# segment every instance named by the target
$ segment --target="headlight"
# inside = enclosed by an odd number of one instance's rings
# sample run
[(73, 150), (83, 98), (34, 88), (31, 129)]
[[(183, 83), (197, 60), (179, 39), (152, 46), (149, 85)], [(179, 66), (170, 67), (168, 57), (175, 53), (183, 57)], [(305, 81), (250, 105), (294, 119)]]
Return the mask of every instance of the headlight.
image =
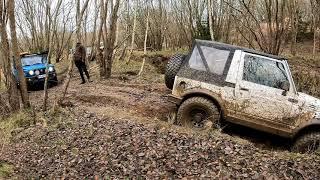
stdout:
[(319, 119), (320, 119), (320, 112), (316, 112), (314, 118)]
[(48, 68), (49, 72), (53, 72), (54, 70), (54, 68), (52, 67), (50, 67)]
[(33, 72), (37, 75), (40, 75), (40, 71), (38, 70), (37, 70)]
[(34, 71), (32, 70), (30, 70), (29, 73), (31, 76), (34, 75)]

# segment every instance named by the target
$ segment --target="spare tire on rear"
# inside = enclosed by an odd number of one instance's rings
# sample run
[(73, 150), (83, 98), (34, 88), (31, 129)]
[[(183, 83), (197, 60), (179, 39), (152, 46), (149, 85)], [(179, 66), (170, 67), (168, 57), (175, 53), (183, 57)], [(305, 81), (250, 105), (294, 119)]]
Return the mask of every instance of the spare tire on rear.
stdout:
[(166, 65), (165, 76), (165, 83), (167, 87), (167, 88), (172, 89), (174, 89), (173, 88), (175, 77), (176, 76), (184, 61), (186, 56), (181, 54), (177, 54), (177, 55), (172, 56), (168, 62), (167, 67)]

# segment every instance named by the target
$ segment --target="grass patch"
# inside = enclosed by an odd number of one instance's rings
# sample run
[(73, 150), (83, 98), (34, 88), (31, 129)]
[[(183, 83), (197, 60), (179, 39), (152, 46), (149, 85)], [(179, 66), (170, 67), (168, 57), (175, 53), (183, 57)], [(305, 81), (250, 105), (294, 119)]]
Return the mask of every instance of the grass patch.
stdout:
[(4, 82), (0, 81), (0, 93), (2, 93), (6, 91), (6, 88)]
[[(29, 126), (32, 121), (29, 112), (25, 111), (21, 111), (21, 112), (13, 114), (9, 117), (1, 119), (0, 120), (0, 154), (2, 153), (3, 147), (4, 147), (9, 144), (12, 137), (12, 132), (16, 129), (20, 127), (22, 127)], [(11, 175), (12, 175), (14, 168), (15, 167), (5, 162), (0, 162), (0, 179), (6, 179)]]
[(9, 176), (13, 174), (14, 170), (14, 166), (11, 165), (6, 163), (1, 163), (0, 161), (0, 179), (5, 179), (9, 177)]
[(320, 70), (319, 72), (320, 64), (320, 58), (316, 56), (310, 55), (305, 55), (301, 56), (287, 56), (289, 57), (288, 61), (290, 65), (295, 83), (298, 91), (301, 92), (308, 94), (313, 96), (320, 97), (320, 89), (319, 91), (320, 83)]
[(21, 127), (28, 127), (32, 123), (32, 119), (28, 111), (22, 111), (21, 112), (14, 114), (7, 118), (0, 120), (0, 145), (3, 145), (9, 143), (11, 136), (12, 138), (11, 132), (15, 129)]
[(142, 63), (143, 57), (134, 55), (133, 54), (131, 62), (127, 64), (125, 61), (120, 60), (114, 62), (112, 72), (113, 75), (126, 76), (136, 76), (138, 81), (145, 81), (151, 83), (158, 83), (163, 82), (164, 76), (157, 71), (157, 67), (156, 67), (147, 61), (147, 63), (145, 64), (143, 72), (141, 76), (137, 76), (140, 70)]
[(298, 91), (301, 92), (308, 94), (313, 96), (320, 97), (320, 75), (318, 75), (310, 73), (294, 72), (293, 75), (296, 85)]
[(310, 55), (296, 55), (298, 56), (287, 55), (289, 64), (294, 66), (293, 69), (293, 71), (309, 71), (310, 69), (311, 68), (315, 68), (310, 70), (314, 70), (316, 72), (318, 72), (317, 69), (318, 68), (320, 67), (320, 59), (319, 55), (315, 56), (308, 54)]

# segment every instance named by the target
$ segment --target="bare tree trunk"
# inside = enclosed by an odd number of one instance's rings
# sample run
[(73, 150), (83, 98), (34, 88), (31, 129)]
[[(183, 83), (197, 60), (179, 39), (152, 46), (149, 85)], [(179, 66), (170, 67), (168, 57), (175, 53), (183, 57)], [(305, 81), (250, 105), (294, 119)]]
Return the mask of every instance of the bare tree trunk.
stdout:
[[(87, 35), (88, 31), (87, 33), (88, 26), (87, 28), (88, 16), (89, 16), (88, 11), (85, 11), (84, 16), (82, 20), (83, 23), (82, 28), (83, 26), (82, 31), (83, 34), (82, 37), (83, 40), (82, 41), (84, 45), (84, 47), (87, 47), (88, 43), (88, 33)], [(87, 58), (86, 59), (87, 61)]]
[(294, 56), (296, 56), (297, 52), (297, 33), (298, 33), (296, 28), (296, 26), (294, 31), (293, 29), (293, 33), (291, 39), (291, 46), (290, 51), (291, 49), (291, 54)]
[[(135, 37), (136, 32), (134, 31), (136, 31), (137, 15), (137, 9), (135, 11), (133, 25), (132, 34), (131, 45), (128, 57), (127, 58), (126, 64), (129, 64), (130, 62), (134, 47)], [(137, 8), (137, 6), (135, 7)], [(138, 6), (138, 3), (137, 4)]]
[[(55, 103), (54, 101), (53, 111), (55, 111), (57, 107), (55, 106), (60, 105), (62, 104), (64, 99), (65, 99), (65, 95), (66, 95), (69, 84), (72, 76), (73, 65), (74, 61), (73, 63), (73, 58), (69, 59), (69, 57), (68, 55), (66, 61), (67, 61), (69, 60), (69, 61), (68, 69), (66, 78), (63, 88), (62, 95), (59, 99), (57, 96)], [(71, 35), (69, 36), (68, 41), (70, 41), (72, 36), (73, 32), (69, 34)]]
[(76, 32), (77, 42), (81, 42), (81, 28), (80, 15), (81, 11), (80, 13), (81, 9), (80, 10), (81, 6), (80, 8), (81, 5), (80, 4), (81, 2), (80, 0), (76, 0)]
[(213, 15), (212, 11), (213, 7), (212, 4), (213, 6), (212, 0), (207, 0), (208, 6), (207, 4), (208, 8), (208, 18), (209, 22), (208, 25), (209, 23), (210, 36), (212, 41), (214, 40), (214, 36), (213, 23)]
[[(46, 74), (44, 88), (44, 92), (43, 111), (46, 111), (47, 109), (48, 91), (49, 70), (49, 65), (52, 54), (53, 48), (53, 40), (55, 33), (56, 35), (57, 27), (57, 20), (59, 12), (60, 7), (62, 3), (62, 0), (59, 0), (56, 8), (55, 11), (53, 19), (52, 20), (51, 14), (47, 14), (49, 17), (50, 24), (49, 25), (49, 29), (51, 29), (49, 33), (49, 37), (48, 41), (49, 45), (49, 51), (47, 57), (46, 68), (45, 72)], [(50, 13), (50, 10), (49, 12), (46, 13)]]
[[(115, 41), (114, 46), (117, 47), (119, 43), (118, 40), (119, 42), (119, 21), (117, 21), (115, 33)], [(114, 49), (113, 54), (113, 56), (114, 58), (117, 53), (117, 49)]]
[(289, 5), (291, 5), (290, 12), (291, 10), (291, 26), (292, 30), (291, 39), (291, 54), (295, 56), (296, 54), (296, 46), (297, 42), (298, 26), (299, 22), (298, 21), (299, 16), (298, 2), (295, 0), (291, 0), (293, 1), (289, 1)]
[[(64, 83), (62, 95), (60, 98), (58, 98), (56, 103), (53, 104), (61, 104), (63, 101), (67, 92), (72, 75), (74, 61), (73, 63), (73, 58), (72, 57), (69, 62), (69, 66), (67, 76)], [(76, 32), (77, 40), (81, 40), (81, 34), (80, 36), (81, 30), (81, 24), (83, 17), (84, 13), (86, 10), (88, 6), (88, 4), (90, 0), (86, 0), (86, 1), (83, 6), (81, 10), (82, 11), (77, 11), (79, 14), (77, 16)], [(75, 42), (74, 45), (75, 48), (75, 44), (78, 42)]]
[(7, 13), (5, 10), (8, 8), (4, 6), (7, 4), (2, 0), (0, 2), (0, 27), (1, 33), (2, 57), (4, 61), (4, 66), (6, 79), (7, 81), (6, 85), (8, 92), (7, 90), (9, 97), (9, 103), (13, 111), (19, 110), (20, 109), (20, 105), (18, 92), (16, 79), (13, 75), (11, 67), (11, 61), (10, 57), (8, 36), (6, 26), (7, 28), (7, 15), (6, 17)]
[(86, 9), (87, 9), (88, 5), (88, 4), (90, 0), (86, 0), (82, 7), (82, 10), (80, 7), (80, 0), (76, 0), (77, 5), (77, 9), (76, 22), (77, 22), (76, 25), (76, 31), (77, 41), (80, 42), (81, 42), (81, 22), (82, 24), (84, 14)]
[(316, 20), (315, 15), (311, 16), (313, 17), (313, 24), (314, 28), (313, 41), (313, 49), (312, 53), (313, 51), (313, 56), (315, 56), (316, 52), (316, 45), (317, 37), (316, 39), (317, 29)]
[[(106, 73), (104, 74), (104, 78), (109, 78), (111, 77), (111, 73), (113, 60), (114, 59), (113, 54), (115, 46), (114, 44), (115, 44), (116, 33), (118, 17), (118, 12), (120, 4), (120, 0), (116, 0), (115, 5), (111, 5), (112, 9), (111, 14), (110, 31), (107, 34), (106, 40), (104, 44), (105, 48), (105, 52), (106, 68)], [(111, 2), (113, 2), (112, 0)]]
[(2, 76), (3, 71), (2, 68), (2, 64), (0, 60), (0, 90), (2, 87), (2, 79), (3, 81)]
[[(129, 26), (128, 24), (130, 20), (130, 2), (129, 0), (125, 0), (127, 1), (126, 4), (126, 9), (127, 13), (125, 25), (125, 34), (127, 34), (129, 30), (128, 26)], [(128, 47), (127, 43), (127, 39), (126, 41), (125, 39), (122, 51), (119, 57), (118, 61), (122, 60), (126, 57), (127, 51), (127, 47)]]
[(72, 72), (74, 64), (72, 57), (69, 61), (68, 70), (65, 80), (65, 81), (62, 91), (62, 96), (56, 100), (56, 103), (55, 101), (53, 109), (55, 110), (57, 108), (54, 106), (58, 105), (61, 105), (63, 103), (63, 99), (64, 100), (67, 93), (68, 87), (72, 76)]
[(144, 42), (144, 55), (142, 65), (138, 74), (138, 76), (141, 76), (144, 69), (145, 63), (146, 61), (147, 47), (148, 34), (149, 28), (149, 19), (150, 13), (148, 7), (147, 8), (147, 13), (146, 28)]
[(18, 42), (16, 32), (16, 26), (14, 10), (15, 10), (15, 2), (14, 0), (10, 0), (9, 2), (8, 0), (8, 12), (10, 23), (11, 37), (12, 49), (14, 57), (15, 65), (18, 72), (18, 76), (20, 81), (20, 89), (22, 101), (24, 108), (26, 108), (30, 107), (29, 97), (28, 94), (27, 89), (27, 85), (22, 67), (21, 61), (19, 53)]
[[(96, 46), (100, 49), (101, 44), (100, 44), (102, 39), (103, 41), (102, 35), (103, 37), (103, 28), (106, 22), (107, 10), (104, 9), (107, 9), (108, 1), (106, 2), (106, 6), (104, 0), (100, 0), (100, 23), (98, 31), (98, 38)], [(104, 75), (106, 70), (105, 67), (105, 58), (103, 54), (99, 52), (99, 56), (97, 56), (97, 61), (99, 65), (99, 75), (100, 79), (102, 79)]]
[(94, 18), (93, 33), (93, 37), (91, 43), (91, 53), (89, 59), (89, 61), (93, 61), (96, 56), (99, 46), (95, 47), (96, 41), (97, 37), (96, 39), (97, 33), (96, 34), (97, 30), (97, 20), (99, 16), (100, 9), (98, 5), (98, 0), (96, 0), (95, 3), (95, 14)]
[[(43, 111), (46, 111), (47, 110), (47, 106), (48, 92), (48, 86), (49, 74), (48, 70), (49, 68), (48, 64), (49, 66), (49, 59), (48, 59), (46, 64), (46, 68), (45, 70), (46, 74), (44, 86), (44, 96), (43, 107)], [(49, 51), (51, 51), (50, 48)]]

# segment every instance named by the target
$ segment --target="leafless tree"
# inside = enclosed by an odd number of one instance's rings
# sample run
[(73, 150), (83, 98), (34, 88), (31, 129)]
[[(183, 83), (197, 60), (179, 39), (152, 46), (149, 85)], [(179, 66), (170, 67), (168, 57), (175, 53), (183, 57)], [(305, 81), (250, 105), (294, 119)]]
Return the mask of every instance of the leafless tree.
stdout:
[(288, 13), (290, 16), (289, 18), (290, 24), (289, 28), (291, 33), (290, 32), (291, 38), (291, 45), (290, 50), (292, 55), (296, 55), (296, 46), (297, 42), (298, 28), (299, 11), (299, 7), (298, 2), (297, 0), (290, 0), (292, 1), (288, 1)]
[(248, 1), (242, 0), (238, 0), (236, 4), (225, 0), (224, 2), (231, 8), (233, 9), (232, 14), (236, 25), (239, 32), (253, 48), (257, 46), (265, 52), (273, 54), (279, 54), (284, 41), (287, 36), (286, 36), (288, 24), (286, 20), (287, 14), (287, 1), (275, 0), (266, 0), (260, 1), (254, 0)]
[[(81, 37), (80, 32), (81, 34), (81, 29), (82, 19), (84, 14), (87, 9), (88, 6), (87, 6), (90, 0), (86, 0), (83, 5), (84, 6), (80, 7), (80, 0), (76, 0), (78, 5), (77, 6), (77, 13), (76, 17), (77, 17), (75, 30), (77, 39), (77, 42), (79, 42), (81, 41)], [(68, 70), (67, 74), (63, 87), (62, 96), (59, 98), (58, 98), (56, 103), (54, 104), (61, 104), (63, 101), (67, 92), (67, 88), (68, 89), (72, 74), (73, 66), (73, 59), (71, 58), (69, 62)], [(75, 47), (75, 43), (74, 46), (72, 47)]]
[(134, 49), (134, 45), (136, 32), (137, 19), (137, 15), (138, 11), (137, 13), (138, 4), (138, 0), (135, 0), (136, 4), (135, 3), (134, 16), (132, 30), (131, 42), (129, 54), (126, 61), (128, 65), (131, 59), (132, 54)]
[(14, 63), (18, 73), (20, 88), (22, 102), (25, 108), (26, 108), (30, 107), (29, 96), (27, 90), (27, 84), (25, 80), (24, 73), (22, 67), (22, 65), (19, 53), (18, 42), (16, 31), (15, 11), (15, 1), (13, 0), (9, 1), (8, 2), (8, 12), (10, 24), (11, 40), (12, 48), (11, 48), (13, 52)]
[(51, 58), (51, 56), (53, 48), (53, 42), (52, 42), (57, 30), (57, 25), (58, 13), (62, 3), (62, 0), (59, 0), (53, 14), (53, 16), (51, 16), (51, 12), (50, 7), (49, 0), (47, 2), (47, 16), (49, 16), (48, 21), (49, 19), (49, 28), (53, 30), (51, 30), (47, 32), (48, 36), (49, 39), (47, 40), (49, 49), (48, 56), (48, 60), (46, 63), (46, 71), (45, 69), (46, 74), (44, 86), (44, 99), (43, 110), (46, 111), (47, 109), (48, 90), (49, 71), (49, 61)]
[(317, 41), (319, 41), (319, 51), (320, 49), (320, 35), (319, 37), (320, 31), (320, 0), (310, 0), (312, 15), (313, 33), (314, 34), (313, 41), (313, 51), (312, 49), (313, 55), (315, 55), (317, 47)]
[(144, 41), (144, 52), (143, 61), (139, 72), (138, 75), (139, 76), (141, 75), (144, 69), (145, 64), (146, 60), (147, 50), (148, 32), (149, 32), (149, 23), (150, 15), (149, 8), (147, 0), (146, 3), (145, 1), (147, 10), (146, 23), (145, 36)]
[[(102, 73), (100, 74), (102, 78), (110, 78), (111, 76), (112, 65), (114, 57), (115, 44), (117, 25), (118, 17), (118, 13), (120, 5), (120, 0), (115, 0), (115, 2), (112, 1), (114, 0), (110, 0), (110, 22), (108, 23), (106, 22), (107, 18), (106, 19), (107, 15), (102, 17), (103, 18), (100, 19), (104, 21), (99, 22), (104, 24), (104, 36), (105, 34), (104, 43), (104, 56), (102, 62), (101, 60), (102, 65), (100, 67), (103, 69), (99, 71)], [(107, 7), (107, 6), (103, 7), (106, 11)], [(108, 5), (107, 1), (103, 4)], [(105, 61), (105, 66), (104, 64)]]
[(7, 27), (8, 13), (8, 5), (5, 0), (1, 0), (0, 3), (0, 25), (1, 43), (2, 61), (4, 73), (6, 80), (7, 94), (8, 92), (9, 98), (9, 103), (11, 107), (11, 109), (15, 111), (19, 109), (20, 109), (19, 94), (18, 96), (17, 82), (12, 72), (12, 64), (13, 66), (10, 56), (10, 49), (7, 31)]

